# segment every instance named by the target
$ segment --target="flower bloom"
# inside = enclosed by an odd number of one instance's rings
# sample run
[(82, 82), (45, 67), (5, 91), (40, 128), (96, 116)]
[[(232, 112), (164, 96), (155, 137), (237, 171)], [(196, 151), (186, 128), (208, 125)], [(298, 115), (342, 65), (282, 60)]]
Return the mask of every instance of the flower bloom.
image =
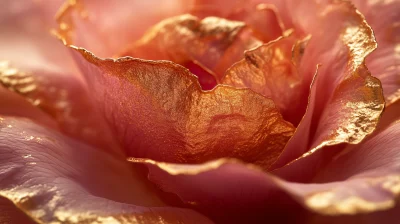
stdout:
[(397, 101), (400, 97), (400, 0), (306, 0), (302, 1), (286, 0), (189, 0), (152, 1), (92, 0), (43, 1), (7, 0), (0, 12), (0, 84), (0, 223), (264, 223), (270, 221), (304, 223), (394, 223), (400, 219), (398, 200), (400, 193), (400, 127)]

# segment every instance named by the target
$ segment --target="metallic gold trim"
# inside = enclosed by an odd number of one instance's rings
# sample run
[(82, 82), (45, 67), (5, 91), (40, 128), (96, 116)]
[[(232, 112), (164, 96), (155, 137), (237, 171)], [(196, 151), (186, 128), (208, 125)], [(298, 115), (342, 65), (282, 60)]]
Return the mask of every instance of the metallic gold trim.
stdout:
[[(323, 141), (308, 151), (298, 158), (284, 165), (284, 167), (288, 166), (295, 162), (311, 155), (326, 146), (331, 146), (344, 143), (353, 144), (358, 144), (368, 136), (374, 132), (381, 117), (385, 106), (385, 101), (383, 97), (383, 90), (379, 79), (372, 76), (365, 64), (365, 58), (378, 47), (372, 29), (367, 22), (365, 18), (350, 1), (342, 1), (338, 4), (344, 4), (352, 10), (353, 10), (356, 18), (359, 22), (356, 26), (347, 27), (344, 31), (342, 37), (342, 42), (348, 47), (350, 59), (348, 66), (350, 73), (342, 82), (343, 82), (364, 74), (357, 74), (362, 72), (367, 73), (366, 83), (365, 86), (374, 90), (368, 93), (374, 95), (375, 102), (367, 102), (349, 103), (345, 106), (350, 110), (356, 112), (348, 122), (349, 126), (339, 128), (333, 131), (329, 139)], [(311, 84), (310, 89), (312, 88), (313, 84)], [(307, 107), (306, 114), (308, 110), (308, 105)], [(336, 90), (341, 86), (339, 85)]]

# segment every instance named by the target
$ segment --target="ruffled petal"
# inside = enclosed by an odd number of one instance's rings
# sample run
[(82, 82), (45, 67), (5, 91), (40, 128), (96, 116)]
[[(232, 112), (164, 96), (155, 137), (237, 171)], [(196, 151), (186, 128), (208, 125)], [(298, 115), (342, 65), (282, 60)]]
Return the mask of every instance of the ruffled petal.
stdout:
[(160, 0), (140, 1), (130, 1), (118, 0), (114, 1), (102, 0), (81, 0), (77, 1), (71, 0), (67, 0), (58, 13), (57, 18), (60, 25), (58, 32), (65, 37), (67, 42), (74, 40), (73, 44), (89, 49), (101, 57), (112, 57), (122, 52), (130, 44), (137, 40), (153, 25), (166, 18), (186, 13), (191, 4), (190, 1), (176, 0), (164, 1)]
[[(319, 1), (293, 1), (255, 0), (245, 4), (249, 5), (262, 3), (275, 5), (278, 13), (281, 17), (285, 27), (294, 29), (296, 38), (311, 35), (311, 39), (303, 50), (299, 58), (294, 57), (294, 63), (298, 70), (298, 86), (293, 92), (301, 96), (305, 96), (309, 93), (308, 105), (307, 109), (297, 108), (294, 102), (285, 103), (285, 97), (282, 98), (282, 104), (279, 104), (278, 96), (271, 96), (281, 108), (289, 107), (298, 114), (306, 110), (294, 136), (290, 141), (274, 168), (280, 167), (301, 156), (311, 149), (310, 154), (325, 146), (346, 143), (357, 143), (374, 131), (384, 107), (384, 102), (381, 85), (378, 79), (372, 77), (364, 64), (365, 57), (376, 48), (376, 42), (371, 29), (363, 17), (350, 2), (325, 0)], [(228, 72), (228, 84), (250, 87), (262, 94), (269, 96), (271, 87), (275, 90), (281, 88), (279, 80), (274, 77), (269, 79), (274, 73), (279, 74), (279, 70), (271, 72), (264, 68), (255, 70), (251, 60), (247, 60), (247, 63), (238, 63)], [(212, 2), (200, 0), (196, 3), (205, 9), (218, 8), (223, 1)], [(305, 105), (307, 97), (286, 97), (289, 99), (296, 99), (300, 105)], [(208, 13), (226, 16), (230, 13), (219, 10), (209, 10)], [(297, 125), (300, 117), (292, 119), (283, 111), (285, 118)], [(269, 58), (274, 59), (263, 52), (258, 61), (262, 62)], [(256, 53), (261, 54), (261, 50), (268, 48), (264, 46), (251, 51), (246, 54)], [(235, 82), (229, 80), (232, 71), (236, 71)], [(231, 11), (245, 6), (235, 3)], [(286, 87), (281, 90), (290, 95), (291, 89)], [(236, 70), (249, 66), (254, 69), (245, 69), (240, 73)], [(322, 64), (316, 76), (315, 69), (318, 64)], [(295, 69), (289, 69), (293, 72), (284, 72), (284, 74), (296, 74)], [(265, 65), (270, 65), (274, 61), (267, 61)], [(293, 55), (296, 55), (296, 47), (294, 47)], [(274, 49), (272, 42), (269, 49)], [(238, 78), (241, 73), (246, 75)], [(285, 57), (286, 62), (291, 58)], [(270, 81), (268, 86), (265, 79)], [(309, 89), (311, 82), (313, 88)], [(249, 79), (247, 73), (251, 74)], [(287, 56), (290, 51), (286, 51)], [(279, 58), (280, 54), (274, 58)]]
[(302, 90), (302, 78), (298, 72), (295, 63), (300, 63), (302, 55), (300, 51), (304, 51), (305, 46), (309, 38), (298, 42), (295, 37), (286, 36), (283, 37), (246, 52), (244, 59), (235, 64), (227, 70), (223, 79), (222, 83), (233, 86), (243, 88), (247, 87), (265, 96), (272, 98), (277, 105), (285, 119), (296, 125), (298, 124), (303, 114), (300, 112), (305, 111), (306, 102), (303, 102), (303, 99), (307, 99), (308, 92)]
[[(45, 125), (57, 126), (60, 130), (68, 135), (85, 141), (91, 144), (108, 150), (114, 153), (121, 153), (104, 119), (94, 106), (88, 94), (88, 90), (80, 80), (69, 73), (57, 73), (42, 69), (31, 70), (24, 72), (12, 67), (7, 63), (0, 63), (0, 85), (14, 92), (9, 94), (5, 89), (5, 96), (13, 97), (13, 99), (7, 97), (6, 102), (0, 102), (5, 104), (0, 112), (6, 115), (28, 117)], [(31, 106), (27, 105), (29, 101)], [(25, 98), (25, 103), (22, 102)], [(24, 108), (28, 109), (21, 111)]]
[[(150, 160), (130, 158), (130, 161), (140, 164), (145, 164), (149, 169), (149, 179), (159, 186), (164, 191), (177, 194), (183, 202), (192, 207), (203, 211), (211, 217), (224, 220), (244, 220), (252, 222), (274, 218), (283, 222), (296, 220), (296, 223), (308, 223), (315, 219), (328, 221), (332, 218), (346, 220), (362, 220), (372, 214), (395, 209), (398, 203), (400, 178), (398, 170), (382, 168), (366, 173), (352, 173), (344, 179), (336, 182), (313, 184), (304, 184), (288, 182), (266, 173), (252, 165), (247, 165), (235, 160), (222, 159), (198, 165), (186, 165), (163, 163)], [(382, 149), (375, 143), (371, 143), (376, 145), (375, 149)], [(392, 159), (394, 166), (396, 159)], [(392, 137), (398, 136), (394, 133)], [(368, 157), (373, 161), (373, 157)], [(355, 164), (353, 159), (351, 163)]]
[(372, 76), (364, 64), (364, 58), (376, 48), (376, 43), (371, 29), (362, 16), (351, 3), (345, 1), (326, 4), (314, 20), (320, 21), (312, 27), (306, 27), (312, 36), (303, 56), (299, 71), (305, 79), (311, 78), (314, 73), (316, 63), (323, 64), (314, 78), (310, 92), (308, 108), (294, 136), (290, 141), (276, 164), (279, 167), (301, 156), (304, 158), (326, 146), (344, 143), (357, 144), (375, 130), (385, 104), (380, 81)]
[[(169, 60), (182, 65), (185, 65), (187, 61), (194, 61), (211, 71), (217, 81), (219, 81), (227, 68), (242, 57), (242, 53), (246, 50), (252, 48), (261, 44), (261, 42), (252, 36), (251, 30), (242, 22), (228, 20), (216, 17), (207, 17), (201, 20), (194, 16), (187, 14), (166, 19), (154, 26), (139, 40), (119, 55), (124, 56), (130, 56), (143, 59), (152, 60)], [(203, 76), (198, 76), (201, 84)]]
[(173, 63), (165, 61), (148, 61), (126, 57), (118, 59), (100, 59), (84, 49), (71, 46), (76, 59), (91, 86), (93, 96), (124, 147), (132, 157), (149, 158), (162, 161), (181, 163), (198, 163), (222, 157), (233, 157), (257, 164), (266, 169), (277, 157), (294, 131), (294, 127), (283, 119), (272, 101), (250, 90), (236, 89), (226, 86), (219, 86), (211, 91), (202, 91), (195, 76), (189, 73), (187, 69)]
[(60, 222), (65, 223), (119, 222), (158, 223), (209, 223), (208, 219), (191, 210), (167, 207), (159, 200), (145, 183), (140, 176), (134, 173), (129, 163), (62, 135), (49, 129), (37, 125), (27, 120), (3, 117), (0, 120), (0, 152), (1, 156), (0, 175), (0, 196), (8, 199), (21, 210), (37, 222), (42, 223)]
[(393, 1), (385, 1), (381, 0), (377, 1), (367, 0), (352, 0), (357, 7), (364, 15), (369, 25), (371, 25), (377, 40), (378, 46), (377, 50), (367, 57), (366, 64), (373, 75), (380, 79), (382, 84), (387, 107), (392, 104), (400, 98), (400, 12), (400, 1), (397, 0)]
[[(0, 38), (0, 85), (16, 93), (7, 93), (2, 87), (2, 102), (0, 113), (4, 115), (28, 117), (47, 126), (58, 127), (61, 131), (73, 137), (78, 138), (97, 146), (112, 151), (116, 151), (118, 147), (113, 140), (104, 119), (94, 108), (88, 96), (87, 89), (68, 51), (62, 43), (50, 33), (50, 29), (56, 26), (54, 16), (62, 1), (57, 0), (49, 2), (43, 1), (37, 1), (7, 0), (1, 9), (0, 24), (2, 31)], [(30, 106), (20, 99), (25, 99), (43, 112)]]

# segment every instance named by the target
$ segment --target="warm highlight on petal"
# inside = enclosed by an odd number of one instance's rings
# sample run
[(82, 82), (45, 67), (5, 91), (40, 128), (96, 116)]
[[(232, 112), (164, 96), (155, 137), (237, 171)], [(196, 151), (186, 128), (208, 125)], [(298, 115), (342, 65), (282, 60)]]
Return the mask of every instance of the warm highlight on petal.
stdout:
[[(305, 51), (300, 68), (300, 72), (304, 73), (305, 80), (314, 70), (316, 64), (321, 62), (322, 65), (312, 84), (309, 103), (307, 111), (294, 136), (290, 141), (276, 165), (281, 166), (301, 156), (306, 157), (310, 154), (325, 146), (344, 143), (357, 144), (374, 131), (382, 113), (385, 104), (380, 81), (372, 76), (364, 65), (365, 57), (377, 47), (372, 31), (361, 14), (348, 2), (337, 2), (325, 7), (325, 11), (316, 17), (320, 20), (318, 26), (309, 27), (312, 37)], [(314, 31), (330, 26), (329, 33), (323, 33)], [(298, 169), (294, 169), (291, 175), (301, 178), (297, 173)], [(325, 38), (325, 42), (320, 42), (321, 38)], [(337, 21), (333, 25), (331, 21)], [(308, 154), (304, 154), (311, 148)]]
[(378, 44), (377, 50), (367, 57), (366, 63), (369, 69), (374, 76), (381, 80), (387, 107), (400, 99), (400, 12), (400, 1), (396, 0), (392, 1), (377, 0), (379, 1), (365, 0), (352, 0), (357, 7), (364, 15), (368, 23), (374, 31)]
[(307, 92), (302, 92), (301, 84), (302, 78), (298, 72), (292, 60), (292, 54), (295, 54), (296, 60), (300, 61), (300, 50), (296, 49), (297, 52), (291, 53), (296, 43), (295, 37), (286, 36), (256, 48), (245, 52), (244, 59), (237, 63), (227, 70), (221, 83), (237, 87), (247, 87), (267, 97), (271, 97), (277, 105), (285, 119), (297, 125), (302, 116), (301, 111), (305, 110), (303, 99), (307, 98)]
[(207, 92), (202, 91), (195, 77), (182, 67), (171, 62), (159, 61), (147, 61), (125, 57), (115, 60), (98, 58), (84, 49), (72, 47), (75, 57), (93, 90), (92, 94), (130, 156), (148, 158), (162, 161), (181, 163), (198, 163), (222, 157), (232, 157), (256, 164), (266, 169), (273, 163), (294, 131), (294, 127), (289, 123), (283, 120), (273, 101), (249, 90), (240, 90), (225, 86), (219, 86), (211, 91)]
[(124, 50), (130, 44), (141, 38), (145, 31), (155, 24), (166, 18), (178, 15), (183, 14), (187, 11), (191, 4), (191, 0), (172, 0), (166, 1), (162, 0), (140, 1), (135, 1), (115, 0), (111, 1), (105, 0), (66, 0), (64, 6), (61, 7), (57, 15), (57, 20), (60, 28), (56, 31), (70, 44), (74, 44), (89, 49), (97, 55), (104, 57), (113, 57)]
[[(223, 76), (223, 72), (232, 64), (240, 59), (244, 51), (262, 43), (251, 35), (250, 31), (243, 22), (228, 20), (216, 17), (207, 17), (201, 20), (194, 16), (187, 14), (164, 20), (150, 29), (144, 36), (125, 51), (119, 54), (121, 56), (130, 56), (143, 59), (154, 60), (169, 60), (179, 64), (184, 65), (186, 61), (195, 61), (213, 72), (218, 80)], [(198, 77), (202, 83), (201, 76)]]
[[(280, 220), (292, 221), (296, 220), (296, 223), (309, 223), (317, 218), (324, 221), (328, 221), (334, 217), (339, 220), (361, 220), (380, 215), (384, 212), (392, 213), (391, 209), (397, 209), (399, 193), (398, 188), (400, 181), (397, 169), (396, 154), (385, 154), (379, 157), (379, 162), (374, 165), (367, 165), (373, 163), (374, 157), (362, 157), (364, 163), (359, 165), (354, 162), (357, 157), (350, 156), (347, 164), (352, 172), (347, 172), (346, 168), (340, 168), (340, 159), (338, 158), (336, 165), (330, 168), (331, 172), (347, 173), (345, 178), (333, 179), (328, 176), (321, 175), (330, 179), (329, 183), (303, 184), (287, 182), (263, 172), (256, 167), (248, 164), (244, 164), (236, 160), (221, 159), (198, 165), (178, 164), (171, 164), (142, 159), (129, 159), (133, 163), (144, 164), (149, 168), (149, 179), (158, 185), (165, 191), (177, 194), (187, 205), (204, 211), (212, 217), (227, 220), (243, 220), (255, 222), (274, 217)], [(392, 145), (396, 135), (392, 130), (399, 128), (397, 124), (377, 138), (370, 139), (365, 143), (365, 147), (358, 152), (366, 155), (379, 149), (381, 145), (376, 143), (385, 138), (386, 145)], [(390, 215), (386, 220), (391, 220), (397, 216)], [(231, 214), (240, 213), (240, 217)], [(250, 213), (256, 210), (260, 213)]]
[[(17, 207), (38, 223), (109, 223), (113, 222), (140, 223), (210, 223), (208, 219), (191, 210), (167, 207), (155, 196), (151, 189), (141, 177), (133, 171), (131, 166), (120, 158), (113, 157), (108, 154), (38, 125), (28, 120), (0, 117), (0, 180), (0, 196), (8, 199)], [(0, 198), (0, 207), (3, 204)]]
[[(82, 140), (94, 145), (108, 150), (113, 152), (121, 153), (109, 130), (107, 125), (102, 116), (95, 108), (88, 95), (87, 90), (83, 83), (74, 76), (69, 74), (57, 73), (50, 72), (46, 70), (34, 70), (27, 72), (19, 71), (18, 69), (11, 67), (9, 63), (0, 63), (0, 85), (16, 93), (54, 119), (60, 130), (68, 135)], [(17, 107), (11, 115), (10, 111), (2, 113), (14, 116), (27, 116), (36, 119), (28, 114), (22, 114), (16, 110), (21, 108)]]

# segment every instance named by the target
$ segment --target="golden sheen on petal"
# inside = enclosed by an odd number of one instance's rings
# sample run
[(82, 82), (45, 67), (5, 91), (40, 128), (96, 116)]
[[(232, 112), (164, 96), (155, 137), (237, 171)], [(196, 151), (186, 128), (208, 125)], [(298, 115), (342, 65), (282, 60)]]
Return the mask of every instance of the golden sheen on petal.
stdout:
[[(28, 188), (23, 188), (26, 186), (22, 186), (7, 190), (0, 190), (0, 197), (4, 197), (14, 203), (16, 207), (25, 213), (37, 223), (55, 223), (75, 224), (88, 223), (99, 223), (134, 224), (143, 223), (174, 224), (180, 221), (172, 214), (168, 214), (168, 210), (165, 212), (153, 212), (147, 211), (148, 208), (137, 209), (137, 211), (126, 211), (125, 213), (121, 211), (117, 212), (104, 209), (98, 210), (93, 210), (89, 208), (86, 210), (81, 208), (79, 209), (72, 207), (64, 202), (68, 200), (68, 195), (63, 195), (58, 192), (62, 192), (55, 187), (51, 188), (45, 185), (35, 185)], [(46, 203), (42, 201), (46, 199)]]
[[(249, 88), (267, 97), (271, 97), (274, 101), (283, 115), (285, 119), (291, 119), (290, 122), (298, 123), (302, 115), (299, 113), (298, 104), (301, 103), (299, 99), (303, 97), (299, 88), (301, 83), (301, 78), (292, 60), (292, 54), (295, 54), (296, 60), (300, 60), (302, 48), (306, 45), (304, 42), (298, 43), (295, 38), (284, 36), (254, 49), (246, 51), (244, 59), (235, 64), (227, 70), (221, 83), (237, 87)], [(295, 46), (294, 50), (291, 49)]]
[(78, 80), (66, 75), (54, 74), (44, 71), (33, 71), (28, 73), (20, 71), (10, 66), (8, 62), (0, 62), (0, 84), (6, 88), (17, 93), (28, 101), (34, 106), (36, 106), (55, 119), (62, 131), (67, 134), (76, 137), (81, 138), (91, 144), (102, 147), (106, 146), (110, 149), (114, 147), (113, 140), (109, 135), (108, 131), (104, 128), (105, 124), (98, 119), (102, 119), (99, 114), (96, 115), (92, 104), (82, 84)]
[[(298, 160), (308, 156), (320, 149), (330, 145), (335, 145), (343, 143), (356, 144), (360, 143), (363, 139), (375, 130), (383, 111), (385, 104), (381, 83), (378, 79), (372, 76), (365, 65), (365, 59), (377, 46), (372, 30), (363, 17), (350, 2), (339, 2), (328, 8), (321, 19), (327, 23), (334, 18), (343, 17), (343, 24), (334, 28), (341, 31), (337, 39), (332, 45), (336, 52), (332, 57), (337, 57), (333, 60), (328, 58), (328, 64), (322, 64), (323, 74), (318, 74), (315, 78), (316, 81), (312, 84), (311, 89), (312, 94), (317, 97), (321, 92), (330, 95), (328, 99), (320, 100), (313, 104), (321, 104), (315, 106), (313, 119), (318, 119), (319, 123), (312, 134), (315, 133), (313, 139), (310, 143), (311, 150), (302, 152), (303, 155), (288, 164), (289, 165)], [(289, 142), (288, 149), (293, 150), (299, 145)], [(300, 141), (300, 136), (295, 141)], [(337, 70), (337, 74), (333, 73)]]
[(5, 61), (1, 62), (0, 63), (0, 84), (5, 87), (22, 95), (24, 95), (28, 96), (29, 101), (31, 101), (34, 105), (38, 105), (40, 103), (40, 99), (38, 99), (34, 97), (29, 97), (29, 95), (37, 89), (37, 87), (35, 83), (35, 78), (29, 75), (14, 68), (10, 67), (9, 63)]
[[(207, 17), (201, 20), (194, 16), (187, 14), (166, 19), (151, 28), (141, 39), (137, 41), (125, 51), (120, 54), (122, 56), (131, 56), (144, 59), (155, 60), (170, 60), (179, 64), (184, 65), (186, 61), (195, 61), (220, 76), (219, 71), (225, 71), (225, 69), (240, 58), (243, 51), (261, 43), (255, 39), (243, 32), (249, 32), (243, 22), (227, 20), (222, 18), (214, 17)], [(220, 60), (226, 64), (221, 69)], [(238, 48), (234, 53), (232, 48)], [(229, 61), (225, 62), (227, 57), (229, 57)]]
[[(314, 192), (306, 195), (304, 199), (305, 205), (314, 211), (326, 215), (344, 215), (342, 214), (353, 215), (363, 213), (367, 213), (385, 210), (392, 208), (397, 204), (397, 199), (400, 194), (400, 176), (396, 175), (389, 175), (391, 174), (379, 177), (370, 177), (366, 178), (356, 187), (360, 188), (373, 189), (379, 192), (383, 195), (391, 195), (386, 199), (376, 201), (358, 196), (352, 192), (351, 187), (344, 188), (338, 187), (320, 192)], [(356, 177), (354, 180), (357, 181)]]
[(394, 201), (390, 200), (382, 202), (371, 202), (361, 198), (353, 196), (336, 202), (333, 200), (337, 199), (334, 193), (327, 191), (329, 192), (316, 193), (308, 197), (306, 201), (306, 205), (315, 210), (319, 211), (323, 214), (329, 215), (346, 214), (353, 215), (351, 214), (365, 213), (388, 209), (394, 207), (395, 203)]
[[(173, 63), (164, 61), (147, 61), (125, 57), (116, 60), (108, 59), (100, 59), (84, 49), (72, 47), (77, 51), (90, 63), (87, 71), (98, 71), (97, 74), (87, 74), (89, 78), (94, 77), (93, 81), (89, 80), (94, 89), (102, 92), (93, 92), (98, 96), (106, 96), (98, 100), (107, 105), (104, 111), (106, 116), (114, 126), (120, 139), (128, 150), (131, 156), (141, 158), (150, 158), (160, 161), (180, 163), (199, 163), (223, 157), (237, 158), (247, 162), (256, 164), (266, 169), (275, 161), (294, 131), (294, 127), (289, 123), (283, 120), (273, 101), (247, 89), (237, 89), (226, 86), (218, 86), (211, 91), (202, 91), (195, 76), (189, 73), (187, 69)], [(97, 80), (101, 81), (107, 88), (102, 87)], [(115, 106), (120, 109), (114, 111)], [(114, 123), (113, 119), (119, 121)]]
[(54, 31), (55, 35), (61, 37), (59, 38), (63, 40), (64, 43), (72, 44), (72, 36), (75, 29), (75, 26), (73, 20), (73, 16), (72, 14), (76, 12), (81, 18), (86, 18), (88, 14), (80, 0), (66, 0), (60, 8), (55, 17), (59, 25), (58, 30)]
[(245, 166), (248, 168), (253, 168), (258, 170), (259, 168), (250, 164), (246, 164), (237, 159), (233, 159), (223, 158), (196, 165), (192, 164), (185, 167), (183, 164), (177, 164), (161, 162), (156, 161), (148, 159), (143, 159), (130, 157), (126, 160), (133, 163), (153, 165), (166, 172), (170, 175), (196, 175), (215, 170), (226, 164), (236, 164)]
[[(363, 17), (359, 12), (352, 8), (356, 13), (352, 14), (351, 25), (347, 26), (340, 39), (349, 51), (349, 60), (346, 69), (344, 78), (336, 88), (331, 99), (330, 104), (326, 109), (327, 113), (321, 118), (326, 120), (333, 119), (338, 120), (337, 124), (330, 127), (331, 133), (322, 137), (323, 141), (316, 148), (326, 145), (332, 145), (346, 142), (347, 143), (356, 144), (362, 141), (368, 135), (374, 131), (383, 111), (385, 104), (381, 83), (378, 79), (372, 76), (365, 65), (365, 57), (378, 47), (372, 30)], [(316, 130), (321, 133), (326, 134), (323, 130)]]

